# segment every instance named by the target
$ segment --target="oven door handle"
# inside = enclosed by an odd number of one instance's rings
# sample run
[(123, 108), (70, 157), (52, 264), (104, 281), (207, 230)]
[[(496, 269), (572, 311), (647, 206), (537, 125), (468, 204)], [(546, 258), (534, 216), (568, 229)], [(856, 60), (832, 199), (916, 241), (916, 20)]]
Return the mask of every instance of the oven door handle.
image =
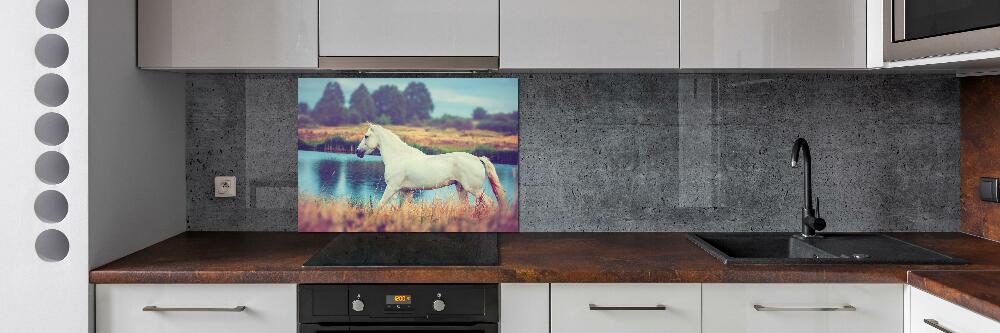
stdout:
[(385, 326), (350, 326), (349, 331), (353, 332), (358, 331), (379, 331), (383, 332), (388, 331), (412, 332), (429, 331), (467, 331), (472, 332), (497, 333), (497, 325), (493, 324), (479, 323), (480, 324), (466, 325), (438, 326), (434, 325), (422, 326), (424, 325), (404, 326), (397, 326), (393, 325)]
[(350, 327), (346, 326), (323, 326), (311, 324), (300, 324), (298, 332), (301, 333), (316, 333), (339, 332), (348, 332)]

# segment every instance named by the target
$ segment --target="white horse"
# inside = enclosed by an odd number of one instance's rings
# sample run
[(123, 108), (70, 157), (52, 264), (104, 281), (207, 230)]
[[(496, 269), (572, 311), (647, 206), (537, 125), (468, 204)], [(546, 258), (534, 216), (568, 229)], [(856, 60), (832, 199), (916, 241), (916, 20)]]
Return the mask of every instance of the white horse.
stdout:
[(428, 155), (406, 144), (395, 134), (381, 126), (374, 124), (370, 124), (356, 150), (357, 155), (360, 159), (378, 149), (384, 163), (384, 176), (386, 187), (377, 207), (383, 206), (397, 193), (402, 192), (407, 202), (411, 202), (414, 191), (436, 189), (455, 184), (459, 199), (467, 201), (469, 192), (475, 197), (477, 206), (485, 205), (486, 195), (483, 183), (488, 179), (500, 209), (506, 208), (505, 192), (499, 180), (494, 166), (487, 157), (479, 157), (463, 152), (458, 152), (435, 155)]

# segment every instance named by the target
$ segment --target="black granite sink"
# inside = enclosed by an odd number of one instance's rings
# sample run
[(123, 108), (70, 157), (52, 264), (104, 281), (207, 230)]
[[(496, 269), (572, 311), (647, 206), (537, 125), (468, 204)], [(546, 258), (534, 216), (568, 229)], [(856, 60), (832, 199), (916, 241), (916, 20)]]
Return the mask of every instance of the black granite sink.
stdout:
[(692, 233), (687, 236), (694, 243), (727, 265), (732, 264), (965, 264), (966, 261), (882, 234), (862, 233), (829, 233), (817, 238), (800, 238), (791, 233)]

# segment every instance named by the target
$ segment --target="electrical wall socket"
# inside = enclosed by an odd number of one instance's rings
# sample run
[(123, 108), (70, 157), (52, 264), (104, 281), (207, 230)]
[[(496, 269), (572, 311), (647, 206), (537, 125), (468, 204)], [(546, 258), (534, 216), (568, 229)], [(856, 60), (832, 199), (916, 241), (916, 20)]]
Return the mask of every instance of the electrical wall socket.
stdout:
[(998, 191), (998, 179), (990, 177), (981, 177), (980, 182), (980, 197), (982, 201), (992, 202), (996, 203), (1000, 202), (1000, 191)]
[(217, 176), (214, 181), (215, 187), (215, 197), (236, 197), (236, 177), (232, 176)]

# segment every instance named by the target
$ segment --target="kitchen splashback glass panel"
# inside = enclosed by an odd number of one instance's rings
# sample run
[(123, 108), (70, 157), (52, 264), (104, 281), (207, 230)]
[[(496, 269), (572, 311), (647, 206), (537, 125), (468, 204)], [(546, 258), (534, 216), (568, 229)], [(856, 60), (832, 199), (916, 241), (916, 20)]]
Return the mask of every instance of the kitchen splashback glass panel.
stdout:
[(303, 232), (513, 232), (518, 230), (518, 82), (515, 78), (299, 78), (298, 83), (298, 231)]

